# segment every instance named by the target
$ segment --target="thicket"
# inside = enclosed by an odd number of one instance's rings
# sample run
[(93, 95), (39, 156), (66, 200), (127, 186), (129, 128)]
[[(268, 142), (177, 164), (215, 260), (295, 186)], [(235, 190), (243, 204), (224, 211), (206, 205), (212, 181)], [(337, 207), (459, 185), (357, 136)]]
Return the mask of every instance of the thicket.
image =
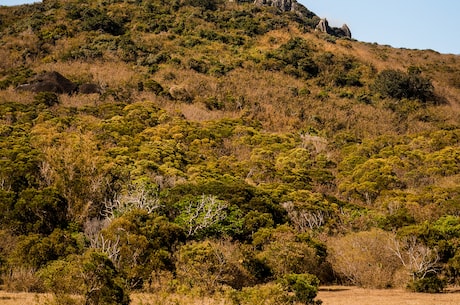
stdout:
[(434, 88), (430, 80), (422, 76), (419, 68), (414, 67), (410, 67), (407, 73), (401, 71), (389, 69), (390, 70), (385, 70), (379, 73), (374, 83), (374, 87), (375, 91), (385, 97), (388, 97), (400, 100), (403, 99), (416, 99), (423, 102), (434, 101)]
[[(225, 3), (221, 1), (103, 1), (84, 3), (77, 1), (53, 2), (16, 8), (19, 17), (9, 16), (0, 27), (4, 38), (0, 53), (6, 55), (0, 71), (0, 270), (2, 287), (10, 290), (49, 291), (56, 295), (56, 303), (84, 302), (88, 304), (127, 304), (129, 291), (225, 295), (236, 304), (316, 304), (318, 284), (339, 283), (381, 288), (406, 286), (416, 291), (438, 292), (460, 282), (460, 194), (458, 184), (460, 172), (459, 130), (455, 109), (435, 102), (434, 82), (423, 75), (436, 75), (436, 70), (410, 68), (406, 73), (389, 67), (380, 71), (353, 52), (361, 45), (337, 40), (333, 43), (310, 31), (313, 14), (307, 18), (275, 12), (272, 8), (256, 7), (249, 3)], [(54, 67), (79, 84), (97, 77), (106, 90), (99, 96), (40, 94), (13, 91), (15, 86), (30, 81), (33, 75)]]

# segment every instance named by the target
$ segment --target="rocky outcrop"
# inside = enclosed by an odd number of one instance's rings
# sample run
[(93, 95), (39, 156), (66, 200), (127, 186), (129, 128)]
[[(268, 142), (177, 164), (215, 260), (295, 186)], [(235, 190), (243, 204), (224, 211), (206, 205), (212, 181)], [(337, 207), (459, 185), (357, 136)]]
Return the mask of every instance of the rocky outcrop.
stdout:
[(279, 9), (284, 12), (286, 12), (290, 11), (295, 12), (298, 5), (297, 1), (295, 0), (255, 0), (253, 4), (259, 5), (263, 5), (275, 7)]
[(343, 32), (344, 36), (350, 38), (352, 37), (351, 32), (348, 26), (346, 25), (348, 24), (343, 24), (341, 28), (341, 29)]
[[(309, 11), (306, 7), (299, 3), (295, 0), (254, 0), (253, 4), (260, 6), (269, 6), (274, 7), (283, 12), (292, 12), (296, 14), (301, 17), (312, 18), (317, 17), (313, 12)], [(351, 32), (348, 26), (345, 23), (341, 28), (331, 27), (329, 26), (328, 21), (324, 18), (319, 21), (316, 27), (316, 30), (325, 33), (338, 37), (344, 37), (351, 38)], [(249, 2), (246, 0), (240, 0), (237, 2)]]
[(42, 92), (51, 92), (59, 94), (65, 93), (70, 94), (77, 90), (77, 85), (69, 80), (59, 73), (54, 71), (52, 72), (46, 72), (36, 76), (32, 79), (31, 83), (19, 85), (17, 88), (19, 90), (30, 91), (35, 93)]
[(341, 28), (331, 27), (329, 25), (327, 19), (323, 18), (318, 23), (315, 29), (318, 31), (332, 35), (338, 37), (344, 37), (351, 38), (351, 32), (348, 26), (345, 23)]
[[(306, 7), (299, 3), (295, 0), (253, 0), (253, 4), (260, 6), (269, 6), (274, 7), (278, 9), (283, 12), (292, 12), (300, 16), (308, 18), (311, 18), (315, 16), (315, 14), (308, 10)], [(242, 3), (242, 0), (238, 1)]]
[(58, 94), (72, 94), (78, 92), (85, 94), (97, 93), (101, 93), (102, 91), (101, 87), (97, 84), (89, 83), (83, 84), (79, 86), (75, 83), (71, 81), (58, 72), (53, 71), (51, 72), (45, 72), (40, 74), (33, 78), (30, 83), (22, 84), (15, 89), (19, 90), (28, 91), (36, 93), (43, 92), (52, 92)]
[(319, 31), (324, 33), (328, 33), (328, 35), (331, 31), (331, 27), (330, 29), (327, 19), (324, 18), (320, 20), (315, 29)]

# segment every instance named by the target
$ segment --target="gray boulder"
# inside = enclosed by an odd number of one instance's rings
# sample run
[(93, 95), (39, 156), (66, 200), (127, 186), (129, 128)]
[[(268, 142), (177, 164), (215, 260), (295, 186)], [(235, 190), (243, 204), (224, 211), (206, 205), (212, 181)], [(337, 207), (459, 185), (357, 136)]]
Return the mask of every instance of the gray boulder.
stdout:
[(323, 18), (318, 23), (315, 29), (318, 31), (332, 35), (338, 37), (344, 37), (351, 38), (351, 32), (348, 26), (345, 23), (341, 28), (331, 27), (329, 25), (327, 19)]
[(327, 19), (324, 18), (320, 20), (316, 27), (316, 31), (317, 30), (321, 32), (330, 34), (331, 32), (331, 28), (329, 26)]
[[(310, 18), (317, 16), (313, 12), (309, 11), (306, 7), (299, 3), (295, 0), (249, 0), (253, 1), (254, 5), (263, 6), (269, 6), (274, 7), (283, 12), (291, 12), (301, 17)], [(237, 2), (250, 2), (245, 0), (240, 0)]]
[(346, 25), (348, 24), (343, 24), (341, 28), (342, 32), (343, 30), (343, 35), (346, 37), (350, 38), (352, 37), (351, 32), (348, 26)]
[(285, 12), (297, 12), (300, 6), (297, 2), (296, 0), (255, 0), (254, 3), (255, 5), (264, 6), (270, 6), (278, 8), (280, 11)]

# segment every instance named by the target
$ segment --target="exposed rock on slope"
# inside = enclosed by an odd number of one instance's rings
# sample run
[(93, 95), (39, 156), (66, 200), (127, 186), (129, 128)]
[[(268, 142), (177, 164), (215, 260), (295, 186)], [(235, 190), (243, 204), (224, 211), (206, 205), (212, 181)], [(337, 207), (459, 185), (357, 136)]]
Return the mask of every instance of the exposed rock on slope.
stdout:
[(100, 86), (96, 84), (90, 83), (86, 83), (79, 86), (68, 79), (58, 72), (53, 71), (51, 72), (45, 72), (36, 76), (32, 79), (30, 83), (22, 84), (17, 87), (17, 91), (18, 90), (30, 91), (35, 93), (44, 92), (51, 92), (59, 94), (70, 94), (78, 92), (85, 94), (99, 93), (103, 92)]
[(316, 30), (335, 36), (340, 37), (346, 37), (351, 38), (351, 32), (348, 26), (345, 24), (340, 28), (334, 28), (329, 26), (327, 19), (323, 18), (319, 22), (316, 27)]
[(34, 92), (36, 93), (41, 92), (53, 92), (59, 94), (65, 93), (70, 94), (77, 90), (77, 85), (72, 82), (59, 73), (54, 71), (52, 72), (46, 72), (39, 75), (34, 78), (31, 83), (23, 84), (17, 87), (18, 90), (22, 90)]
[(275, 7), (279, 9), (280, 11), (285, 12), (292, 12), (305, 17), (310, 18), (314, 16), (315, 16), (315, 14), (311, 12), (305, 7), (301, 4), (299, 3), (295, 0), (254, 0), (254, 4), (257, 5), (261, 6), (262, 5)]

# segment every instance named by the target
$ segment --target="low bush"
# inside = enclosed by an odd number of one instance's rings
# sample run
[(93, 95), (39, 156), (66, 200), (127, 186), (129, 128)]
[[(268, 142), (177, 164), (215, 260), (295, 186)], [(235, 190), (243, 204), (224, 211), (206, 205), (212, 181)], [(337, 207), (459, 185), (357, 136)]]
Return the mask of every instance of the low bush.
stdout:
[(375, 92), (380, 94), (384, 97), (399, 99), (417, 99), (426, 102), (434, 99), (434, 88), (430, 80), (422, 76), (420, 70), (412, 68), (406, 73), (402, 71), (394, 70), (390, 69), (384, 70), (378, 74), (373, 86)]
[(284, 276), (281, 282), (285, 290), (289, 292), (289, 300), (293, 303), (298, 302), (304, 304), (321, 304), (322, 302), (318, 300), (313, 300), (316, 298), (319, 284), (319, 280), (316, 276), (309, 274), (289, 274)]
[(443, 292), (444, 288), (445, 288), (446, 284), (445, 280), (438, 278), (440, 277), (434, 276), (413, 280), (407, 287), (410, 290), (415, 292), (432, 293), (439, 293)]

